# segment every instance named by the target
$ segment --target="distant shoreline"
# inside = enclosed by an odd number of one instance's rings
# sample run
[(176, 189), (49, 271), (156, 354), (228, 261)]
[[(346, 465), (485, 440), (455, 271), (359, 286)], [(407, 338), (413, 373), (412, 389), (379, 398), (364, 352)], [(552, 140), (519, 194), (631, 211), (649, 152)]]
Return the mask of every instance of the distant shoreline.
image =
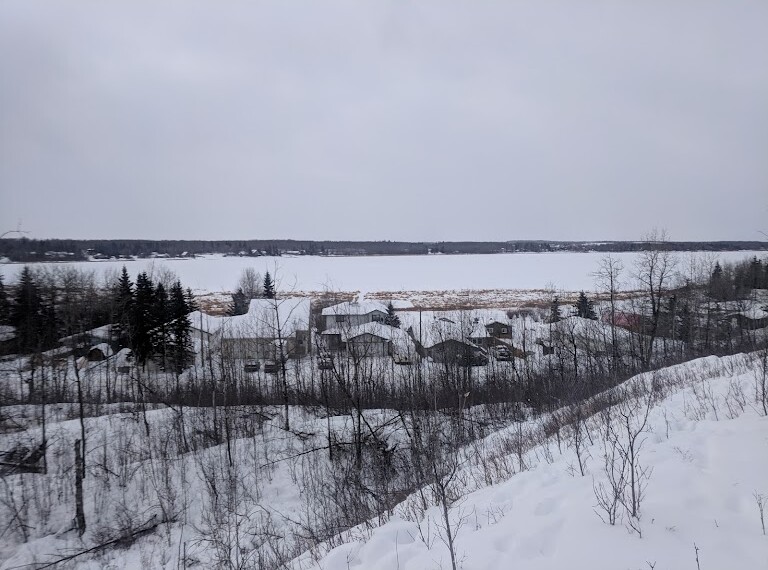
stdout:
[(359, 257), (533, 253), (629, 253), (653, 249), (687, 252), (768, 251), (768, 241), (677, 241), (659, 242), (637, 241), (556, 241), (542, 240), (419, 242), (379, 241), (258, 240), (77, 240), (59, 239), (41, 240), (18, 238), (0, 240), (0, 257), (4, 262), (29, 263), (33, 262), (130, 260), (141, 259), (182, 259), (210, 255), (219, 255), (237, 257), (288, 257), (309, 256), (332, 257)]

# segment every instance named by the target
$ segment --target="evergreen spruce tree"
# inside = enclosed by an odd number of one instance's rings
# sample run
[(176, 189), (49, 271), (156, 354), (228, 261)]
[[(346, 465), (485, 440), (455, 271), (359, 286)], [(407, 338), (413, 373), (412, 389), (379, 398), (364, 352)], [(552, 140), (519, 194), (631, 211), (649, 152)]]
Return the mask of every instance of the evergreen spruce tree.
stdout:
[(271, 299), (275, 299), (275, 287), (271, 276), (269, 272), (267, 271), (264, 278), (263, 290), (263, 294), (264, 298)]
[(242, 290), (243, 289), (239, 289), (234, 293), (232, 295), (232, 300), (227, 311), (230, 316), (242, 315), (248, 312), (249, 302)]
[(192, 312), (198, 310), (198, 305), (194, 298), (191, 288), (187, 288), (185, 292), (185, 299), (187, 307), (187, 314)]
[(129, 275), (125, 266), (123, 266), (121, 274), (114, 286), (112, 303), (113, 305), (113, 312), (112, 321), (115, 327), (113, 338), (122, 346), (129, 346), (131, 343), (131, 334), (134, 311), (134, 295), (133, 284), (130, 279)]
[(11, 320), (10, 307), (10, 303), (6, 289), (4, 283), (2, 275), (0, 275), (0, 325), (10, 325)]
[(712, 296), (717, 299), (724, 300), (726, 299), (728, 295), (726, 282), (723, 269), (719, 262), (716, 263), (710, 278), (710, 291)]
[(191, 325), (188, 315), (194, 309), (190, 303), (191, 291), (186, 296), (178, 280), (171, 288), (170, 292), (169, 307), (170, 327), (170, 346), (168, 355), (171, 367), (175, 373), (180, 374), (186, 367), (193, 349), (191, 335)]
[(589, 300), (584, 291), (581, 291), (578, 299), (575, 306), (577, 310), (577, 316), (588, 319), (595, 320), (598, 318), (594, 310), (593, 303)]
[(169, 330), (168, 331), (169, 312), (169, 306), (168, 295), (162, 283), (159, 283), (154, 291), (154, 295), (152, 313), (152, 328), (150, 329), (151, 353), (155, 355), (160, 359), (164, 370), (167, 365), (166, 361)]
[(152, 353), (152, 341), (151, 334), (155, 321), (152, 314), (155, 302), (155, 295), (153, 284), (145, 271), (137, 276), (135, 296), (133, 305), (131, 339), (132, 349), (137, 362), (143, 365)]
[(396, 328), (400, 327), (401, 323), (400, 319), (395, 312), (394, 306), (390, 300), (387, 306), (387, 314), (383, 322), (388, 325)]
[(29, 267), (25, 266), (21, 273), (14, 298), (14, 302), (11, 311), (10, 319), (11, 325), (16, 328), (16, 334), (17, 350), (22, 353), (28, 353), (44, 349), (44, 343), (42, 326), (44, 314), (43, 300), (38, 286)]

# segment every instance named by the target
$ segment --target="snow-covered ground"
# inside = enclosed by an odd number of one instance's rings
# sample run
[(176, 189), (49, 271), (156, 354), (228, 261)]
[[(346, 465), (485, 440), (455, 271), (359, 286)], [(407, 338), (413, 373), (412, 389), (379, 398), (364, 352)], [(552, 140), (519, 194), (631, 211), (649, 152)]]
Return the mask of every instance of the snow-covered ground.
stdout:
[[(594, 273), (605, 253), (558, 253), (528, 253), (481, 255), (453, 255), (326, 257), (313, 256), (244, 258), (213, 255), (189, 259), (153, 259), (88, 262), (38, 263), (35, 267), (50, 267), (70, 265), (104, 274), (108, 272), (116, 274), (124, 264), (132, 276), (142, 271), (155, 272), (166, 266), (178, 275), (184, 285), (198, 292), (233, 291), (243, 268), (252, 267), (263, 274), (267, 270), (278, 275), (280, 290), (321, 291), (326, 290), (370, 292), (393, 291), (433, 291), (506, 289), (510, 290), (542, 289), (550, 286), (568, 291), (594, 290)], [(700, 257), (725, 262), (739, 261), (757, 255), (763, 259), (767, 252), (734, 251), (713, 254), (678, 252), (682, 271), (692, 258)], [(628, 277), (638, 253), (617, 253), (611, 255), (622, 261), (627, 271), (623, 286), (630, 289), (636, 286)], [(0, 264), (0, 271), (7, 280), (14, 280), (23, 266), (19, 264)]]
[[(586, 474), (580, 473), (572, 435), (565, 429), (562, 443), (556, 444), (551, 437), (528, 451), (517, 464), (516, 473), (504, 481), (466, 494), (451, 506), (448, 519), (455, 530), (454, 548), (459, 568), (467, 570), (588, 568), (592, 570), (709, 568), (768, 569), (768, 538), (762, 525), (758, 499), (768, 502), (768, 418), (753, 398), (757, 374), (763, 373), (759, 366), (740, 355), (719, 359), (713, 356), (663, 370), (673, 380), (666, 398), (653, 404), (646, 429), (640, 432), (638, 460), (649, 476), (639, 518), (634, 520), (624, 512), (614, 526), (602, 521), (594, 490), (605, 481), (605, 441), (601, 441), (601, 416), (593, 417), (585, 424), (593, 441), (586, 436), (581, 452)], [(419, 570), (427, 568), (452, 568), (442, 511), (436, 505), (415, 516), (407, 500), (387, 523), (370, 532), (359, 528), (346, 534), (347, 542), (318, 557), (307, 554), (294, 561), (294, 569), (347, 570), (354, 567), (369, 570)], [(467, 461), (467, 480), (476, 481), (482, 461)], [(643, 405), (639, 405), (629, 420), (634, 426), (642, 423)], [(645, 374), (626, 383), (649, 385), (655, 375)]]
[[(458, 566), (465, 569), (521, 568), (660, 569), (696, 568), (696, 546), (701, 568), (766, 568), (768, 549), (755, 496), (768, 497), (768, 419), (756, 398), (756, 383), (763, 371), (756, 355), (705, 358), (636, 377), (613, 391), (656, 386), (647, 428), (639, 432), (638, 463), (650, 473), (638, 520), (621, 513), (616, 525), (605, 524), (598, 515), (594, 489), (605, 481), (604, 414), (586, 419), (578, 445), (572, 428), (562, 423), (558, 435), (552, 431), (553, 415), (510, 425), (456, 452), (459, 468), (452, 490), (460, 497), (449, 508)], [(441, 509), (436, 504), (420, 510), (418, 493), (406, 498), (390, 516), (336, 536), (333, 548), (317, 547), (300, 555), (310, 499), (302, 490), (323, 469), (333, 468), (324, 450), (314, 451), (331, 429), (342, 438), (351, 426), (349, 416), (324, 417), (317, 409), (291, 408), (292, 432), (282, 431), (280, 409), (265, 407), (256, 415), (249, 407), (229, 410), (240, 434), (231, 445), (205, 445), (211, 412), (204, 408), (186, 410), (189, 441), (180, 441), (177, 412), (167, 408), (138, 413), (133, 405), (102, 406), (99, 416), (85, 420), (89, 449), (85, 497), (88, 532), (81, 540), (72, 529), (72, 445), (80, 430), (72, 405), (49, 406), (47, 431), (52, 441), (48, 456), (50, 475), (16, 475), (0, 479), (0, 507), (27, 517), (26, 542), (18, 529), (0, 533), (0, 570), (47, 562), (109, 540), (119, 530), (142, 530), (175, 513), (167, 522), (124, 544), (79, 557), (74, 565), (85, 568), (156, 568), (211, 567), (221, 547), (238, 537), (239, 559), (258, 567), (253, 537), (283, 545), (298, 556), (291, 565), (296, 570), (451, 568)], [(388, 441), (404, 436), (392, 410), (366, 411), (370, 424), (389, 426)], [(16, 440), (40, 440), (36, 428), (0, 436), (3, 450)], [(215, 481), (221, 501), (233, 501), (233, 512), (214, 508), (210, 485)], [(3, 412), (32, 420), (40, 407), (18, 406)], [(639, 425), (643, 415), (642, 396), (637, 407), (624, 409), (632, 425)], [(225, 466), (233, 460), (244, 480), (227, 481)], [(9, 487), (29, 503), (9, 504)], [(180, 455), (176, 452), (188, 444), (196, 451)]]

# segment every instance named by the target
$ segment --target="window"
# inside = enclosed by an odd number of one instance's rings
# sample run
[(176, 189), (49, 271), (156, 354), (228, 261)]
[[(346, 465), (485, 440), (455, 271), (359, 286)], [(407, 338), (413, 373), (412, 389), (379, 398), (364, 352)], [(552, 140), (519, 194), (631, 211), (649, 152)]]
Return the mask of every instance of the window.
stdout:
[(335, 320), (335, 322), (340, 323), (345, 322), (346, 318), (346, 316), (344, 315), (336, 315)]
[(508, 328), (506, 327), (502, 327), (501, 332), (503, 334), (507, 334), (508, 332)]
[(377, 322), (381, 322), (383, 319), (382, 315), (379, 313), (373, 313), (372, 316), (372, 321)]

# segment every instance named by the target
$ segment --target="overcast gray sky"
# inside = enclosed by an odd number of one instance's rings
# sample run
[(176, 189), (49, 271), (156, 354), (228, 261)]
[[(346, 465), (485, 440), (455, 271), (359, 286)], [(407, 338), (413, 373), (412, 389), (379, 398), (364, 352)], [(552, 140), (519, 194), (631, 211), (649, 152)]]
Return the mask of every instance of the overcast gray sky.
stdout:
[(575, 239), (636, 239), (653, 227), (666, 228), (673, 240), (760, 239), (768, 227), (768, 7), (766, 0), (594, 1), (384, 1), (112, 2), (3, 0), (0, 4), (0, 232), (21, 225), (35, 237), (196, 239), (259, 238), (432, 240)]

